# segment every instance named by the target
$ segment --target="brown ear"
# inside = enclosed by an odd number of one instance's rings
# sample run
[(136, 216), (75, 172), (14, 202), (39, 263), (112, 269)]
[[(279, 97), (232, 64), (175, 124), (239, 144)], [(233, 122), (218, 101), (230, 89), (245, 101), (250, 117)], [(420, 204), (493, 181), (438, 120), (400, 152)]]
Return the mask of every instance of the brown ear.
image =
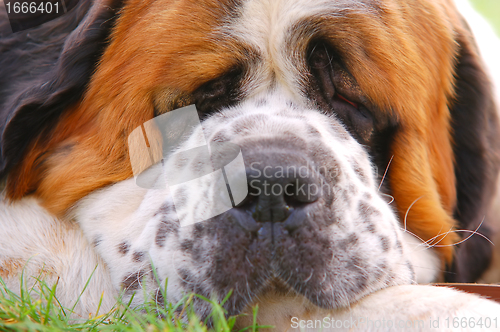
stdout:
[(471, 34), (465, 23), (457, 14), (455, 9), (450, 5), (448, 9), (449, 19), (454, 28), (455, 34), (456, 54), (442, 55), (454, 58), (453, 78), (450, 82), (454, 88), (451, 93), (447, 92), (446, 84), (436, 93), (437, 98), (426, 106), (424, 121), (420, 123), (408, 121), (401, 126), (396, 134), (392, 148), (394, 158), (390, 171), (390, 182), (400, 215), (408, 229), (431, 245), (435, 245), (451, 268), (445, 277), (448, 281), (467, 282), (476, 280), (488, 265), (491, 257), (491, 245), (482, 236), (474, 235), (462, 244), (455, 246), (462, 239), (466, 238), (483, 222), (478, 232), (486, 236), (490, 234), (485, 217), (493, 193), (498, 171), (500, 145), (498, 120), (490, 83), (480, 59)]
[[(457, 60), (455, 98), (452, 103), (450, 110), (452, 118), (457, 198), (457, 205), (454, 211), (454, 217), (458, 222), (458, 229), (473, 231), (477, 229), (478, 233), (490, 238), (491, 232), (485, 217), (490, 207), (494, 194), (500, 161), (500, 129), (497, 110), (491, 84), (479, 55), (472, 34), (463, 20), (457, 40), (460, 48)], [(477, 280), (490, 263), (493, 248), (490, 242), (478, 235), (474, 235), (457, 247), (455, 260), (446, 276), (446, 280), (452, 282), (472, 282)], [(465, 238), (470, 236), (472, 232), (462, 232), (460, 237)]]
[[(414, 15), (413, 19), (422, 25), (412, 33), (420, 47), (419, 51), (407, 55), (421, 72), (426, 71), (423, 81), (414, 83), (410, 88), (414, 91), (410, 96), (418, 101), (406, 109), (399, 110), (400, 121), (391, 146), (391, 153), (394, 157), (389, 170), (389, 182), (401, 220), (407, 230), (436, 248), (445, 262), (451, 262), (454, 254), (454, 244), (460, 239), (454, 231), (456, 223), (453, 214), (457, 201), (456, 196), (456, 183), (454, 171), (454, 157), (451, 118), (449, 106), (450, 99), (453, 98), (454, 80), (454, 71), (456, 60), (456, 44), (454, 31), (447, 16), (451, 10), (439, 2), (423, 2), (433, 9), (423, 16)], [(426, 26), (433, 26), (431, 30), (421, 33)], [(402, 85), (412, 78), (402, 78)], [(417, 70), (413, 75), (419, 75)]]
[(401, 219), (406, 229), (419, 237), (430, 245), (435, 246), (447, 262), (451, 262), (453, 255), (453, 244), (457, 242), (457, 237), (454, 231), (455, 222), (452, 216), (456, 201), (455, 194), (455, 180), (453, 168), (453, 152), (451, 140), (448, 110), (445, 100), (440, 100), (437, 104), (428, 105), (426, 125), (408, 123), (401, 126), (395, 135), (392, 147), (393, 159), (390, 170), (390, 184)]

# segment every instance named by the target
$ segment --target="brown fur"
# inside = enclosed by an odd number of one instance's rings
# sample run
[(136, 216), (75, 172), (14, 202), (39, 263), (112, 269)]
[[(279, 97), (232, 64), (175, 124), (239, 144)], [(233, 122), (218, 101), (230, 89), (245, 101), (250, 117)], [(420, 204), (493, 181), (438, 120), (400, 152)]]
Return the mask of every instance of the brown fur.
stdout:
[[(224, 7), (231, 3), (211, 0), (197, 1), (156, 1), (130, 0), (122, 11), (105, 52), (82, 100), (60, 118), (56, 126), (48, 130), (31, 143), (22, 160), (8, 175), (8, 196), (14, 200), (32, 192), (42, 200), (44, 206), (54, 214), (61, 215), (78, 200), (94, 190), (132, 176), (127, 149), (127, 138), (132, 130), (153, 117), (155, 99), (160, 93), (174, 99), (180, 95), (188, 95), (204, 82), (216, 77), (246, 57), (243, 45), (214, 37), (213, 31), (225, 17)], [(389, 180), (400, 216), (409, 230), (431, 244), (435, 244), (445, 260), (449, 262), (453, 254), (452, 244), (459, 238), (452, 232), (456, 222), (452, 217), (456, 199), (449, 105), (453, 97), (455, 59), (457, 51), (456, 34), (464, 32), (451, 1), (383, 0), (376, 11), (354, 10), (343, 16), (321, 18), (325, 34), (343, 53), (350, 54), (346, 65), (371, 102), (397, 118), (400, 124), (391, 151), (394, 157), (389, 174)], [(160, 141), (152, 145), (159, 151)]]
[[(126, 179), (132, 176), (127, 147), (127, 138), (131, 131), (154, 116), (153, 91), (174, 87), (176, 90), (190, 92), (205, 81), (217, 76), (238, 59), (237, 49), (210, 39), (209, 34), (224, 14), (219, 3), (207, 1), (202, 7), (200, 3), (194, 3), (188, 8), (175, 8), (181, 5), (167, 1), (136, 1), (130, 3), (121, 14), (109, 45), (82, 101), (71, 111), (66, 113), (51, 132), (39, 137), (31, 146), (20, 164), (8, 176), (8, 196), (16, 200), (33, 190), (48, 210), (57, 215), (61, 215), (78, 200), (92, 191), (109, 184)], [(169, 44), (158, 43), (164, 36), (169, 36)], [(144, 15), (143, 20), (137, 20), (138, 15)], [(134, 62), (129, 59), (142, 59)]]
[(25, 262), (13, 259), (6, 259), (2, 261), (1, 260), (0, 269), (0, 277), (6, 279), (6, 278), (14, 276), (18, 274), (25, 264)]
[[(401, 125), (392, 147), (393, 161), (390, 167), (389, 179), (401, 219), (405, 221), (407, 228), (425, 241), (429, 240), (431, 244), (440, 244), (438, 249), (448, 262), (452, 259), (453, 250), (451, 245), (459, 238), (453, 233), (447, 234), (455, 225), (452, 215), (455, 203), (455, 187), (452, 144), (449, 131), (450, 121), (448, 106), (453, 87), (453, 69), (455, 62), (456, 47), (453, 28), (445, 19), (453, 11), (440, 1), (382, 1), (376, 13), (362, 11), (353, 13), (347, 20), (343, 18), (327, 20), (333, 33), (329, 37), (345, 48), (344, 52), (351, 55), (347, 64), (362, 89), (373, 103), (384, 109), (394, 112)], [(359, 35), (353, 34), (350, 28), (354, 21)], [(376, 55), (369, 58), (365, 54)]]

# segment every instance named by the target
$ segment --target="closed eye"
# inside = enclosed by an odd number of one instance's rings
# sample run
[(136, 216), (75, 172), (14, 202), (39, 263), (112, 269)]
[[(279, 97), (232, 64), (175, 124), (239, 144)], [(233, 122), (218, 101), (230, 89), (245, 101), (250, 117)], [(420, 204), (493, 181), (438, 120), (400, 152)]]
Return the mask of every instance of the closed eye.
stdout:
[(359, 105), (356, 103), (349, 100), (345, 97), (337, 93), (336, 96), (339, 99), (350, 104), (351, 105), (356, 108), (359, 109)]
[(318, 44), (311, 44), (308, 56), (309, 66), (314, 81), (312, 94), (314, 99), (335, 115), (346, 127), (361, 143), (366, 144), (370, 141), (374, 129), (375, 121), (374, 117), (368, 108), (362, 101), (366, 99), (362, 93), (355, 79), (349, 72), (344, 63), (340, 54), (331, 47), (324, 43)]

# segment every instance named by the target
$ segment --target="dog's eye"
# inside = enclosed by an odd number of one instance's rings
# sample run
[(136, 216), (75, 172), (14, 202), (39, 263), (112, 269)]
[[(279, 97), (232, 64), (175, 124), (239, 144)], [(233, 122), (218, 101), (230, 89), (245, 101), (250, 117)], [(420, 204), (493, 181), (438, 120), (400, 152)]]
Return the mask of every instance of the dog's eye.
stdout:
[(340, 55), (331, 48), (323, 43), (316, 43), (310, 47), (308, 54), (308, 62), (313, 79), (312, 89), (311, 93), (318, 104), (332, 112), (341, 120), (351, 133), (364, 144), (370, 142), (374, 127), (374, 118), (372, 114), (365, 104), (366, 100), (356, 81), (343, 64)]
[(337, 98), (348, 103), (354, 107), (358, 109), (359, 107), (360, 106), (356, 103), (349, 100), (345, 97), (337, 93)]
[(201, 118), (205, 117), (223, 108), (236, 104), (241, 98), (240, 89), (240, 85), (243, 75), (243, 70), (240, 68), (232, 68), (224, 74), (203, 84), (193, 92), (193, 99)]

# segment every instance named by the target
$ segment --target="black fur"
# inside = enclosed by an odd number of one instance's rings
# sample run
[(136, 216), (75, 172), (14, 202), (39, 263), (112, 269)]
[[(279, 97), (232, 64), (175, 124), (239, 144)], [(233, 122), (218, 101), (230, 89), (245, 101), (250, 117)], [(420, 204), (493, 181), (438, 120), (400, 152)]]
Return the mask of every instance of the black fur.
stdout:
[[(457, 199), (457, 206), (454, 212), (454, 216), (459, 223), (458, 229), (475, 230), (484, 221), (478, 232), (490, 238), (492, 234), (485, 217), (490, 205), (495, 189), (499, 166), (500, 147), (499, 126), (491, 84), (478, 57), (474, 55), (471, 48), (476, 46), (459, 39), (460, 49), (456, 71), (456, 97), (451, 109), (454, 146)], [(475, 235), (457, 247), (455, 259), (446, 276), (446, 280), (450, 282), (471, 282), (476, 281), (488, 266), (492, 255), (492, 245), (480, 235)], [(469, 237), (470, 233), (460, 233), (463, 238)]]
[(0, 114), (0, 177), (5, 175), (22, 157), (25, 150), (29, 143), (43, 132), (45, 128), (50, 127), (69, 106), (80, 99), (106, 45), (108, 36), (117, 12), (121, 7), (123, 1), (116, 1), (110, 6), (93, 4), (89, 1), (80, 1), (77, 6), (65, 15), (34, 28), (14, 33), (9, 33), (8, 22), (4, 16), (0, 22)]

